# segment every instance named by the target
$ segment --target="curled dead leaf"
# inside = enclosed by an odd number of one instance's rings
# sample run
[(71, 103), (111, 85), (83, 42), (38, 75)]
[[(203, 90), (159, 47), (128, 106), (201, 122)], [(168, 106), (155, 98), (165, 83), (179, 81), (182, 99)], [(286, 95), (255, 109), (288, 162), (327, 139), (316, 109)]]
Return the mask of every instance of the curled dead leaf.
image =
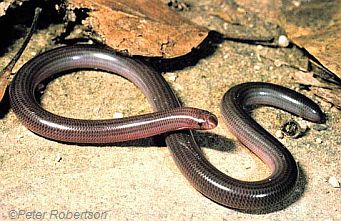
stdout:
[(158, 0), (97, 0), (93, 1), (73, 0), (68, 0), (68, 8), (71, 10), (85, 8), (90, 10), (84, 24), (88, 25), (92, 31), (98, 34), (103, 42), (117, 50), (124, 51), (132, 55), (155, 56), (161, 56), (167, 58), (177, 57), (189, 53), (195, 47), (199, 45), (207, 36), (208, 30), (194, 24), (182, 17)]

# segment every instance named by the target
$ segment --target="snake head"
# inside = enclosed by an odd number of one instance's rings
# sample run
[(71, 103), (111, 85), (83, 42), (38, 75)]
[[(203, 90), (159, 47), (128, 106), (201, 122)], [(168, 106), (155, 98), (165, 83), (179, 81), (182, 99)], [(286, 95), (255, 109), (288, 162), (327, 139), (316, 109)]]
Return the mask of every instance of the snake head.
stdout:
[(210, 130), (214, 128), (218, 125), (218, 121), (217, 117), (213, 114), (209, 112), (207, 112), (202, 115), (202, 121), (200, 121), (198, 122), (198, 126), (200, 130)]

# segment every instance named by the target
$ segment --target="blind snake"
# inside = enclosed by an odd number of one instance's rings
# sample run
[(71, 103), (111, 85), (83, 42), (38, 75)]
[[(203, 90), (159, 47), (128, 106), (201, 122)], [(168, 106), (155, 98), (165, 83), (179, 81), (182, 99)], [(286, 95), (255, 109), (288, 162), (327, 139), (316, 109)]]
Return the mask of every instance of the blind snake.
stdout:
[[(206, 159), (202, 151), (195, 141), (190, 129), (211, 129), (217, 125), (217, 118), (212, 114), (203, 110), (192, 108), (182, 107), (171, 89), (163, 77), (147, 66), (133, 59), (119, 55), (107, 48), (103, 48), (87, 45), (78, 45), (57, 48), (41, 54), (27, 62), (16, 74), (10, 86), (10, 101), (14, 112), (27, 128), (40, 135), (55, 140), (76, 143), (110, 143), (150, 136), (165, 132), (165, 140), (172, 153), (173, 158), (183, 174), (198, 191), (212, 200), (228, 207), (244, 210), (257, 210), (271, 207), (281, 201), (294, 188), (298, 175), (296, 162), (288, 150), (249, 116), (247, 109), (255, 105), (267, 105), (283, 109), (306, 119), (316, 122), (324, 121), (324, 116), (318, 105), (308, 98), (292, 90), (276, 85), (268, 83), (246, 83), (235, 86), (226, 92), (222, 100), (221, 107), (222, 114), (228, 127), (236, 137), (270, 167), (272, 174), (265, 179), (253, 182), (241, 181), (228, 176), (217, 169)], [(142, 116), (111, 120), (80, 120), (61, 117), (44, 110), (39, 104), (35, 97), (35, 91), (40, 83), (46, 79), (56, 74), (77, 69), (96, 69), (118, 74), (131, 81), (141, 89), (156, 112)]]

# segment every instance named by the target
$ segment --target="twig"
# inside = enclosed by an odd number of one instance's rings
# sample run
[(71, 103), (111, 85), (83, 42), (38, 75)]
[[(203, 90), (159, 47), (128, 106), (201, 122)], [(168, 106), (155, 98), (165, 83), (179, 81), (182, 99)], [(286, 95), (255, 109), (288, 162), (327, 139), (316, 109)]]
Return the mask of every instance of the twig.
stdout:
[(2, 100), (9, 82), (9, 77), (12, 73), (12, 71), (17, 61), (18, 61), (26, 47), (30, 40), (34, 32), (35, 32), (37, 23), (40, 13), (42, 9), (38, 7), (35, 10), (35, 14), (29, 31), (27, 34), (21, 47), (4, 69), (0, 72), (0, 101)]

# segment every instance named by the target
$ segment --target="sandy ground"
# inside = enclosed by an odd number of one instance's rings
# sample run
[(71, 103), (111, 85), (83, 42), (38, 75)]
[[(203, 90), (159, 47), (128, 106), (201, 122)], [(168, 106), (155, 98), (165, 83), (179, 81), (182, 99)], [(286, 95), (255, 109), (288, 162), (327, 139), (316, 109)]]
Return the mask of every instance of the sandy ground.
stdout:
[[(246, 214), (219, 205), (206, 198), (194, 189), (177, 168), (167, 147), (157, 146), (154, 139), (146, 139), (135, 142), (129, 142), (124, 146), (82, 146), (63, 144), (45, 139), (27, 130), (18, 120), (8, 104), (8, 99), (1, 103), (0, 138), (0, 220), (9, 220), (12, 210), (33, 217), (47, 218), (57, 219), (56, 214), (60, 215), (59, 219), (71, 213), (93, 212), (99, 218), (110, 220), (295, 220), (341, 220), (340, 188), (333, 188), (328, 179), (333, 176), (340, 181), (340, 136), (341, 120), (340, 111), (312, 95), (309, 91), (299, 90), (298, 84), (289, 76), (299, 70), (293, 67), (276, 64), (275, 60), (281, 60), (286, 57), (302, 58), (295, 48), (278, 49), (257, 46), (228, 41), (212, 42), (208, 46), (216, 48), (212, 54), (201, 59), (194, 65), (163, 74), (182, 101), (184, 105), (206, 109), (216, 114), (219, 118), (220, 125), (210, 132), (195, 134), (209, 160), (222, 171), (234, 177), (245, 180), (255, 180), (263, 178), (269, 173), (267, 167), (236, 140), (227, 130), (223, 122), (219, 109), (220, 100), (227, 89), (236, 84), (251, 81), (260, 81), (277, 83), (302, 92), (320, 104), (329, 119), (325, 125), (317, 125), (303, 121), (284, 112), (270, 108), (259, 108), (254, 113), (254, 117), (273, 134), (278, 130), (285, 121), (292, 119), (308, 126), (309, 130), (303, 137), (296, 139), (285, 137), (281, 140), (288, 148), (298, 162), (301, 172), (299, 183), (292, 196), (284, 204), (283, 209), (263, 214)], [(127, 116), (150, 112), (151, 108), (142, 93), (131, 83), (117, 76), (101, 72), (86, 71), (74, 73), (58, 78), (49, 84), (42, 97), (42, 105), (52, 112), (65, 116), (90, 119), (111, 118), (117, 111)], [(58, 26), (37, 32), (17, 68), (48, 45), (53, 35), (53, 29)], [(5, 64), (13, 53), (9, 53), (0, 60)]]

